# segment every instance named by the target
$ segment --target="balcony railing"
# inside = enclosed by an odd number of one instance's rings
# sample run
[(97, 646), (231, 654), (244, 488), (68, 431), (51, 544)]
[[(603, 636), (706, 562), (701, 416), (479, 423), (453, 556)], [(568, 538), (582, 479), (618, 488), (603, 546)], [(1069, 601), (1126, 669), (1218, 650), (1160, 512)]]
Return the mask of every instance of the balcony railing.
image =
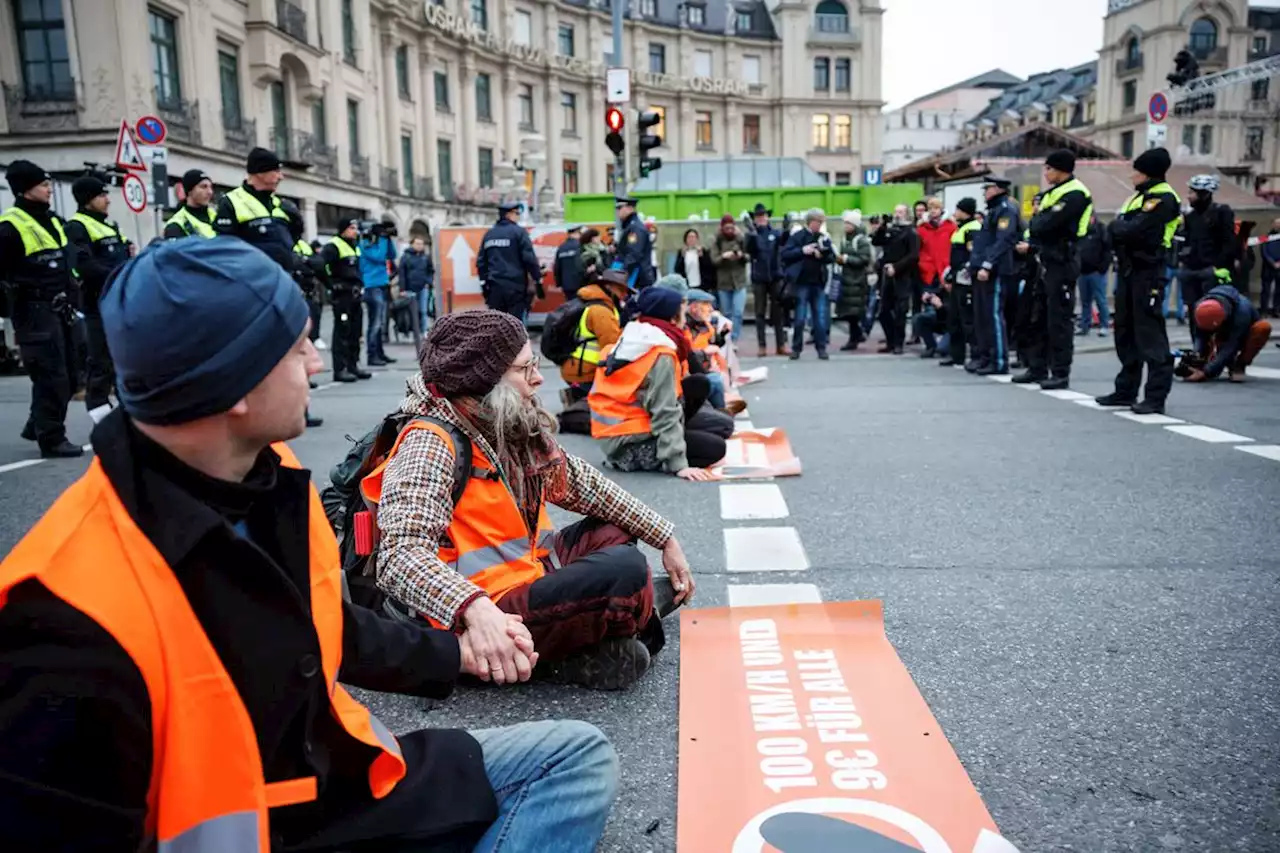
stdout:
[(418, 177), (413, 180), (413, 184), (411, 190), (411, 194), (413, 198), (424, 200), (429, 200), (434, 198), (434, 180), (431, 178)]
[(325, 174), (334, 174), (337, 156), (336, 147), (323, 144), (313, 133), (301, 129), (272, 127), (269, 132), (269, 144), (285, 164), (295, 168), (303, 169), (316, 166), (318, 172)]
[(83, 107), (76, 95), (76, 86), (73, 80), (68, 91), (67, 86), (60, 90), (48, 91), (3, 84), (3, 93), (9, 133), (27, 133), (72, 131), (80, 128), (80, 112)]
[(845, 34), (850, 33), (849, 16), (840, 14), (814, 14), (814, 29), (818, 32), (832, 34)]
[(356, 183), (370, 185), (370, 172), (369, 157), (356, 154), (351, 154), (349, 157), (349, 163), (351, 171), (351, 180)]
[(399, 173), (397, 169), (382, 166), (380, 178), (380, 186), (383, 191), (394, 194), (403, 194), (403, 188), (400, 183)]
[(257, 146), (256, 120), (240, 118), (234, 121), (228, 121), (228, 117), (224, 115), (223, 120), (224, 144), (227, 151), (238, 154), (247, 155), (251, 149)]
[(1122, 76), (1141, 71), (1144, 66), (1144, 56), (1141, 52), (1134, 56), (1127, 56), (1117, 59), (1115, 63), (1115, 72), (1117, 76)]
[(308, 42), (307, 23), (307, 15), (304, 9), (289, 0), (276, 0), (277, 27), (286, 34), (304, 43)]
[(1199, 45), (1191, 45), (1189, 49), (1193, 56), (1203, 65), (1224, 65), (1227, 61), (1227, 46), (1208, 47)]
[(159, 117), (165, 122), (167, 129), (167, 138), (194, 144), (201, 144), (201, 134), (199, 122), (199, 103), (194, 101), (165, 100), (157, 98), (157, 107)]

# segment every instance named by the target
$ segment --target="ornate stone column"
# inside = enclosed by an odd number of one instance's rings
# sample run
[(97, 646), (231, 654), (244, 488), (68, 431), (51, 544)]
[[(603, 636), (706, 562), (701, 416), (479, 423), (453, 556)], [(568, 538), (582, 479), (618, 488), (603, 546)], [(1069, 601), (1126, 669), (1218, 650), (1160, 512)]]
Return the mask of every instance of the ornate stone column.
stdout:
[(434, 75), (434, 39), (428, 36), (421, 41), (419, 59), (419, 74), (421, 90), (420, 105), (420, 125), (422, 129), (423, 143), (420, 147), (424, 154), (425, 162), (422, 168), (422, 174), (433, 176), (434, 187), (434, 197), (438, 199), (444, 188), (440, 184), (441, 177), (438, 173), (439, 160), (438, 156), (435, 84)]

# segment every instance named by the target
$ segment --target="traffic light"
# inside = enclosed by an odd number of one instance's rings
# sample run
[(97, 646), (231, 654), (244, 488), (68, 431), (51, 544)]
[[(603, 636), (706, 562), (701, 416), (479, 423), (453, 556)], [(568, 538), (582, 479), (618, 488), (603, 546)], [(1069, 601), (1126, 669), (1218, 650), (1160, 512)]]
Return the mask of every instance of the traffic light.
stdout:
[(650, 156), (650, 151), (661, 146), (663, 142), (663, 137), (646, 131), (662, 122), (662, 115), (655, 111), (643, 111), (639, 113), (637, 123), (639, 136), (637, 141), (638, 153), (638, 174), (642, 179), (662, 167), (662, 158)]
[(606, 124), (610, 131), (606, 138), (606, 145), (615, 156), (620, 155), (625, 148), (625, 140), (622, 133), (624, 126), (624, 115), (622, 110), (615, 106), (610, 106), (606, 113)]

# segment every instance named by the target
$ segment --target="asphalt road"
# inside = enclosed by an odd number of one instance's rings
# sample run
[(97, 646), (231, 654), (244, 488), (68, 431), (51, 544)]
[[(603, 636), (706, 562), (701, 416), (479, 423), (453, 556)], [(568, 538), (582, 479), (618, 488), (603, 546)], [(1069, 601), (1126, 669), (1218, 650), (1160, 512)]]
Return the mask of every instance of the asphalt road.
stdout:
[[(698, 605), (724, 606), (730, 584), (809, 583), (825, 601), (882, 598), (888, 633), (1004, 834), (1025, 853), (1045, 851), (1280, 851), (1280, 460), (1243, 452), (1242, 446), (1280, 446), (1280, 352), (1271, 346), (1258, 365), (1275, 373), (1243, 385), (1176, 386), (1167, 410), (1177, 424), (1148, 424), (906, 356), (836, 356), (831, 362), (768, 360), (772, 376), (746, 392), (754, 425), (785, 428), (806, 468), (803, 476), (778, 480), (789, 517), (750, 524), (794, 527), (810, 567), (800, 572), (740, 573), (727, 564), (724, 530), (747, 523), (723, 520), (716, 484), (689, 484), (656, 475), (617, 475), (623, 484), (673, 518), (699, 579)], [(625, 784), (602, 849), (619, 853), (674, 850), (679, 639), (673, 623), (668, 646), (641, 685), (622, 695), (543, 685), (462, 691), (429, 708), (401, 696), (367, 697), (394, 730), (433, 726), (482, 727), (545, 717), (587, 718), (610, 734), (622, 755)], [(6, 551), (68, 483), (85, 469), (87, 459), (7, 467), (34, 458), (34, 447), (18, 438), (26, 410), (26, 379), (0, 379), (0, 543)], [(294, 443), (320, 483), (348, 444), (400, 398), (406, 371), (394, 368), (367, 382), (317, 391), (312, 409), (328, 421)], [(1115, 358), (1104, 352), (1078, 356), (1072, 389), (1089, 396), (1109, 391)], [(600, 457), (589, 439), (566, 435), (564, 444), (592, 461)], [(81, 406), (73, 409), (72, 440), (87, 441), (88, 421)], [(554, 406), (556, 381), (549, 379), (545, 399)]]

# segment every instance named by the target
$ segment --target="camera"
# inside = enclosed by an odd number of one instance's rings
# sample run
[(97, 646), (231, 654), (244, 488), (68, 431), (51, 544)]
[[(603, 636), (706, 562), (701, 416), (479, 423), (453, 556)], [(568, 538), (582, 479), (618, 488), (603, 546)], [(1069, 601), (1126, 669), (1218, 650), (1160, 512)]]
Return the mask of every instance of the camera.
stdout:
[(357, 223), (358, 232), (360, 236), (367, 239), (374, 239), (382, 237), (391, 237), (393, 238), (398, 236), (398, 229), (394, 223), (372, 220), (362, 220)]

